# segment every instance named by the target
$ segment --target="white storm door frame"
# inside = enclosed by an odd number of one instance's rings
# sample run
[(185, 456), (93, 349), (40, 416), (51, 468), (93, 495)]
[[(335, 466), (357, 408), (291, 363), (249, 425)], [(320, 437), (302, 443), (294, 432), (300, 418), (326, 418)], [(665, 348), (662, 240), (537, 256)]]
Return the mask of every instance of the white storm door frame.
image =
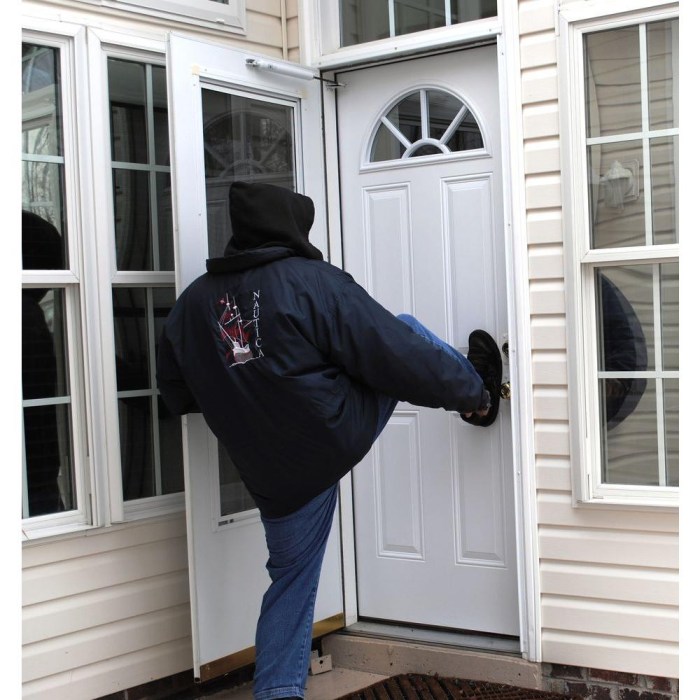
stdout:
[[(522, 118), (522, 94), (517, 5), (513, 0), (500, 0), (499, 5), (499, 20), (487, 33), (492, 39), (495, 35), (498, 48), (499, 95), (501, 114), (502, 174), (510, 361), (513, 452), (515, 483), (515, 515), (518, 567), (521, 654), (528, 661), (541, 662), (541, 617), (537, 528), (538, 523), (534, 450), (534, 414), (532, 394), (532, 381), (527, 231)], [(329, 220), (329, 261), (343, 268), (343, 252), (340, 199), (338, 152), (336, 101), (332, 90), (324, 90), (325, 149), (328, 178), (327, 189)], [(346, 625), (358, 622), (352, 483), (348, 474), (340, 483), (340, 503)], [(301, 53), (306, 62), (320, 67), (323, 77), (331, 80), (345, 67), (340, 56), (322, 56), (318, 47), (321, 28), (318, 13), (307, 7), (304, 17), (309, 46)], [(380, 47), (373, 53), (366, 51), (362, 57), (368, 64), (388, 59)], [(474, 37), (468, 25), (456, 25), (465, 31), (460, 40), (467, 45)]]
[[(318, 81), (263, 70), (247, 65), (246, 58), (269, 60), (251, 52), (230, 48), (171, 33), (168, 43), (168, 78), (176, 265), (176, 290), (178, 294), (204, 271), (208, 256), (207, 199), (203, 149), (202, 89), (220, 90), (293, 106), (295, 117), (295, 167), (298, 190), (313, 198), (317, 215), (309, 238), (327, 256), (327, 249), (320, 87)], [(194, 414), (183, 417), (183, 432), (194, 674), (203, 681), (253, 660), (254, 632), (261, 598), (269, 582), (265, 568), (267, 556), (262, 526), (257, 509), (220, 519), (217, 444), (201, 415)], [(314, 621), (337, 619), (343, 611), (339, 518), (336, 513), (322, 572)]]

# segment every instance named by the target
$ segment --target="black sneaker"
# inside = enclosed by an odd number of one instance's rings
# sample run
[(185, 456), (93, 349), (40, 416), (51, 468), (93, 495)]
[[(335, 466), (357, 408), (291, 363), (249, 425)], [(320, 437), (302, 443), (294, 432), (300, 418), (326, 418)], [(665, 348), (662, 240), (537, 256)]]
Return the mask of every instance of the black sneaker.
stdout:
[(485, 388), (490, 394), (491, 402), (486, 415), (480, 416), (474, 413), (469, 417), (462, 415), (463, 420), (475, 426), (486, 427), (492, 424), (497, 416), (500, 402), (500, 392), (502, 380), (502, 363), (500, 350), (494, 340), (486, 331), (478, 329), (472, 332), (469, 337), (469, 348), (467, 357), (483, 380)]

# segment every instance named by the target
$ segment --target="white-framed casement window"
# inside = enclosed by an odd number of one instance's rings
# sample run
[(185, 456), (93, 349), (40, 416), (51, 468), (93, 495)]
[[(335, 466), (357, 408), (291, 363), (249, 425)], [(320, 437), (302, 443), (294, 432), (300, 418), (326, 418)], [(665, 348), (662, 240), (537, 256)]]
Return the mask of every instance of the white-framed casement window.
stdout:
[(181, 419), (168, 413), (157, 392), (155, 371), (158, 340), (163, 322), (175, 300), (175, 286), (167, 93), (163, 53), (103, 46), (92, 30), (77, 29), (65, 37), (39, 30), (25, 32), (22, 49), (23, 240), (23, 527), (26, 537), (37, 537), (180, 510), (184, 507)]
[(563, 86), (563, 134), (567, 143), (567, 160), (563, 169), (565, 188), (568, 317), (570, 326), (570, 396), (575, 493), (578, 502), (604, 502), (637, 505), (677, 505), (679, 478), (679, 255), (678, 200), (679, 142), (678, 105), (678, 15), (668, 7), (610, 17), (580, 18), (562, 11), (563, 56), (560, 71), (568, 77)]

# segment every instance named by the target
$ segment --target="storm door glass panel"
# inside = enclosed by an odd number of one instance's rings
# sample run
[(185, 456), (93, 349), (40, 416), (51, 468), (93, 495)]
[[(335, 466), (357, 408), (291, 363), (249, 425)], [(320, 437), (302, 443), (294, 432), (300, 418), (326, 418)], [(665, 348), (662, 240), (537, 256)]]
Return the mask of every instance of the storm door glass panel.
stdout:
[(70, 380), (69, 374), (65, 290), (57, 288), (25, 288), (22, 293), (22, 363), (24, 458), (24, 518), (76, 509), (75, 481), (73, 472), (74, 452), (72, 438)]
[(384, 0), (341, 0), (341, 46), (349, 46), (386, 38), (390, 36), (389, 16), (389, 3)]
[(401, 35), (448, 25), (445, 13), (445, 0), (394, 0), (395, 35)]
[(113, 290), (114, 325), (122, 470), (123, 496), (126, 501), (181, 491), (183, 487), (183, 471), (180, 418), (170, 414), (160, 398), (156, 383), (157, 341), (165, 319), (175, 300), (174, 291), (169, 288), (118, 287)]
[[(677, 394), (672, 393), (678, 378), (673, 366), (677, 361), (678, 327), (678, 264), (609, 265), (596, 271), (596, 316), (599, 320), (598, 335), (598, 369), (601, 416), (603, 483), (657, 486), (671, 485), (669, 479), (677, 479)], [(676, 411), (670, 414), (665, 410), (670, 406)]]
[[(232, 182), (239, 181), (272, 184), (296, 191), (297, 175), (295, 129), (295, 103), (278, 100), (265, 100), (234, 92), (202, 89), (203, 140), (207, 201), (207, 219), (209, 255), (214, 258), (222, 255), (231, 237), (229, 206), (229, 191)], [(221, 518), (255, 509), (255, 503), (242, 482), (237, 467), (220, 442), (218, 446), (219, 466), (220, 514)]]
[(414, 157), (441, 155), (484, 148), (484, 142), (481, 130), (468, 106), (455, 96), (445, 91), (434, 89), (422, 89), (403, 97), (384, 114), (375, 128), (369, 155), (370, 163)]
[(230, 186), (233, 181), (253, 182), (271, 184), (295, 190), (297, 185), (294, 128), (294, 108), (292, 104), (258, 99), (234, 93), (202, 89), (204, 159), (206, 180), (209, 253), (211, 257), (221, 256), (231, 236), (228, 200)]

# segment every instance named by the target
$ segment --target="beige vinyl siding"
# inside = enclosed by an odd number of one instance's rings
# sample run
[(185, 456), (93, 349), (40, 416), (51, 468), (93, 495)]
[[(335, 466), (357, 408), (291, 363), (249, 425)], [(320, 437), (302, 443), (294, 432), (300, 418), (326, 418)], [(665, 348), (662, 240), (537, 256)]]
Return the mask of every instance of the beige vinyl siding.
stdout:
[(562, 212), (557, 49), (554, 3), (550, 0), (520, 0), (519, 9), (523, 112), (523, 152), (526, 182), (526, 220), (529, 258), (533, 392), (541, 598), (542, 658), (547, 662), (673, 677), (678, 676), (678, 518), (675, 512), (648, 510), (626, 510), (614, 506), (572, 507), (570, 429), (567, 384), (566, 295), (564, 279), (564, 228)]
[(25, 545), (23, 553), (23, 697), (39, 700), (76, 700), (94, 698), (192, 668), (192, 656), (186, 536), (184, 514), (154, 521), (115, 526), (58, 541)]

